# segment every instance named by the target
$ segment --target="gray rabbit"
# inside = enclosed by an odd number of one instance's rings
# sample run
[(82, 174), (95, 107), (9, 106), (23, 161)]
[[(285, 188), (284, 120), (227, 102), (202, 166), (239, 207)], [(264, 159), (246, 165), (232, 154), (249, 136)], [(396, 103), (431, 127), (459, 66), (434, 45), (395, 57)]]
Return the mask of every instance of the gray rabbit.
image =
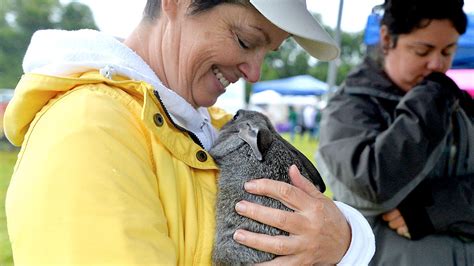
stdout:
[(237, 202), (244, 200), (261, 204), (269, 207), (291, 211), (280, 202), (268, 197), (255, 195), (245, 192), (243, 187), (245, 182), (253, 179), (264, 178), (269, 178), (289, 183), (288, 169), (292, 164), (296, 164), (303, 176), (307, 177), (324, 193), (325, 185), (317, 170), (306, 157), (278, 134), (267, 117), (257, 111), (239, 110), (232, 120), (223, 126), (215, 143), (209, 151), (220, 168), (216, 209), (216, 232), (213, 253), (213, 263), (220, 265), (242, 265), (258, 263), (273, 259), (275, 255), (244, 246), (234, 241), (232, 237), (237, 228), (244, 229), (249, 231), (271, 235), (289, 235), (286, 232), (239, 215), (234, 209)]

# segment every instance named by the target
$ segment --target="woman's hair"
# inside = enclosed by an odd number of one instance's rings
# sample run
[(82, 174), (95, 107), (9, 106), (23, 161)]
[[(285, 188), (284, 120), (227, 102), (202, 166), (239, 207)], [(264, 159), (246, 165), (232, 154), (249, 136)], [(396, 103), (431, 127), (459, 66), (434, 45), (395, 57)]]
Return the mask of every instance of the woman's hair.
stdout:
[[(192, 0), (190, 7), (190, 14), (196, 14), (210, 9), (222, 3), (229, 3), (246, 5), (250, 5), (249, 0)], [(153, 20), (159, 17), (160, 10), (161, 6), (161, 0), (147, 0), (146, 5), (144, 11), (143, 18), (147, 20)]]
[(463, 10), (464, 0), (385, 0), (385, 2), (382, 6), (383, 10), (383, 16), (381, 22), (381, 24), (386, 26), (392, 38), (394, 47), (396, 46), (397, 38), (399, 34), (407, 34), (417, 29), (423, 28), (428, 26), (432, 19), (438, 20), (447, 19), (451, 21), (454, 27), (459, 34), (463, 34), (466, 30), (467, 24), (467, 18)]

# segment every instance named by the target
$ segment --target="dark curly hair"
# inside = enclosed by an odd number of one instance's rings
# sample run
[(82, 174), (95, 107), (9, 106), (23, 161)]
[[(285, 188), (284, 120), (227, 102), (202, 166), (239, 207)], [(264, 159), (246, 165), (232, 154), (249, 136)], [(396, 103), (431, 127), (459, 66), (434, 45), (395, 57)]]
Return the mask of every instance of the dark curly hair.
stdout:
[(416, 29), (423, 28), (429, 25), (430, 21), (434, 19), (438, 20), (447, 19), (451, 21), (454, 27), (459, 34), (465, 33), (467, 26), (467, 17), (463, 10), (464, 0), (385, 0), (385, 3), (381, 7), (383, 10), (383, 16), (380, 24), (387, 26), (390, 35), (391, 35), (393, 42), (393, 46), (396, 46), (398, 35), (409, 33)]
[[(229, 3), (246, 5), (250, 5), (249, 0), (192, 0), (190, 7), (190, 13), (191, 15), (199, 13), (210, 9), (220, 4), (225, 3)], [(143, 18), (147, 20), (153, 20), (159, 17), (160, 10), (161, 6), (161, 0), (147, 0), (143, 15)]]

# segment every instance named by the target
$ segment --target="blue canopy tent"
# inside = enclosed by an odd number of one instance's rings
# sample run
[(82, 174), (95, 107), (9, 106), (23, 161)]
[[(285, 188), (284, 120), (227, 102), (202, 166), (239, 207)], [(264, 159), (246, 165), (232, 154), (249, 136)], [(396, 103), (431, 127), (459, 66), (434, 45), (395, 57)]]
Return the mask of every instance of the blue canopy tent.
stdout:
[[(457, 69), (474, 69), (474, 14), (468, 14), (468, 25), (466, 33), (461, 36), (459, 40), (458, 45), (457, 51), (454, 58), (452, 68)], [(380, 22), (381, 16), (376, 13), (372, 13), (367, 20), (367, 25), (365, 29), (364, 38), (364, 43), (369, 46), (377, 45), (379, 41), (379, 32)]]
[(282, 95), (313, 95), (318, 96), (323, 94), (328, 91), (328, 85), (324, 82), (317, 79), (309, 75), (300, 75), (292, 77), (275, 80), (261, 81), (254, 84), (252, 88), (254, 93), (261, 92), (267, 90), (272, 90), (277, 92)]

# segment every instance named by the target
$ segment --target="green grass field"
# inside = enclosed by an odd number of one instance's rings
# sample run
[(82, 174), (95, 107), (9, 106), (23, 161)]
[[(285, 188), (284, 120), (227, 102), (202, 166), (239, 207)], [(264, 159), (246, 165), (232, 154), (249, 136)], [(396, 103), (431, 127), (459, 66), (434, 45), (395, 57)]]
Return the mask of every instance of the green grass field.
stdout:
[(6, 221), (4, 203), (7, 189), (13, 169), (17, 156), (17, 151), (10, 152), (4, 151), (0, 151), (0, 265), (5, 266), (13, 265), (12, 254), (6, 226)]
[[(13, 265), (11, 250), (6, 227), (6, 221), (4, 205), (6, 192), (17, 156), (17, 151), (10, 152), (4, 151), (0, 151), (0, 266), (9, 266)], [(314, 140), (310, 140), (296, 136), (295, 140), (291, 143), (310, 159), (314, 164), (314, 154), (318, 146), (318, 142)], [(332, 196), (331, 190), (327, 189), (325, 193), (328, 197)], [(289, 134), (282, 134), (285, 139), (289, 140)]]

